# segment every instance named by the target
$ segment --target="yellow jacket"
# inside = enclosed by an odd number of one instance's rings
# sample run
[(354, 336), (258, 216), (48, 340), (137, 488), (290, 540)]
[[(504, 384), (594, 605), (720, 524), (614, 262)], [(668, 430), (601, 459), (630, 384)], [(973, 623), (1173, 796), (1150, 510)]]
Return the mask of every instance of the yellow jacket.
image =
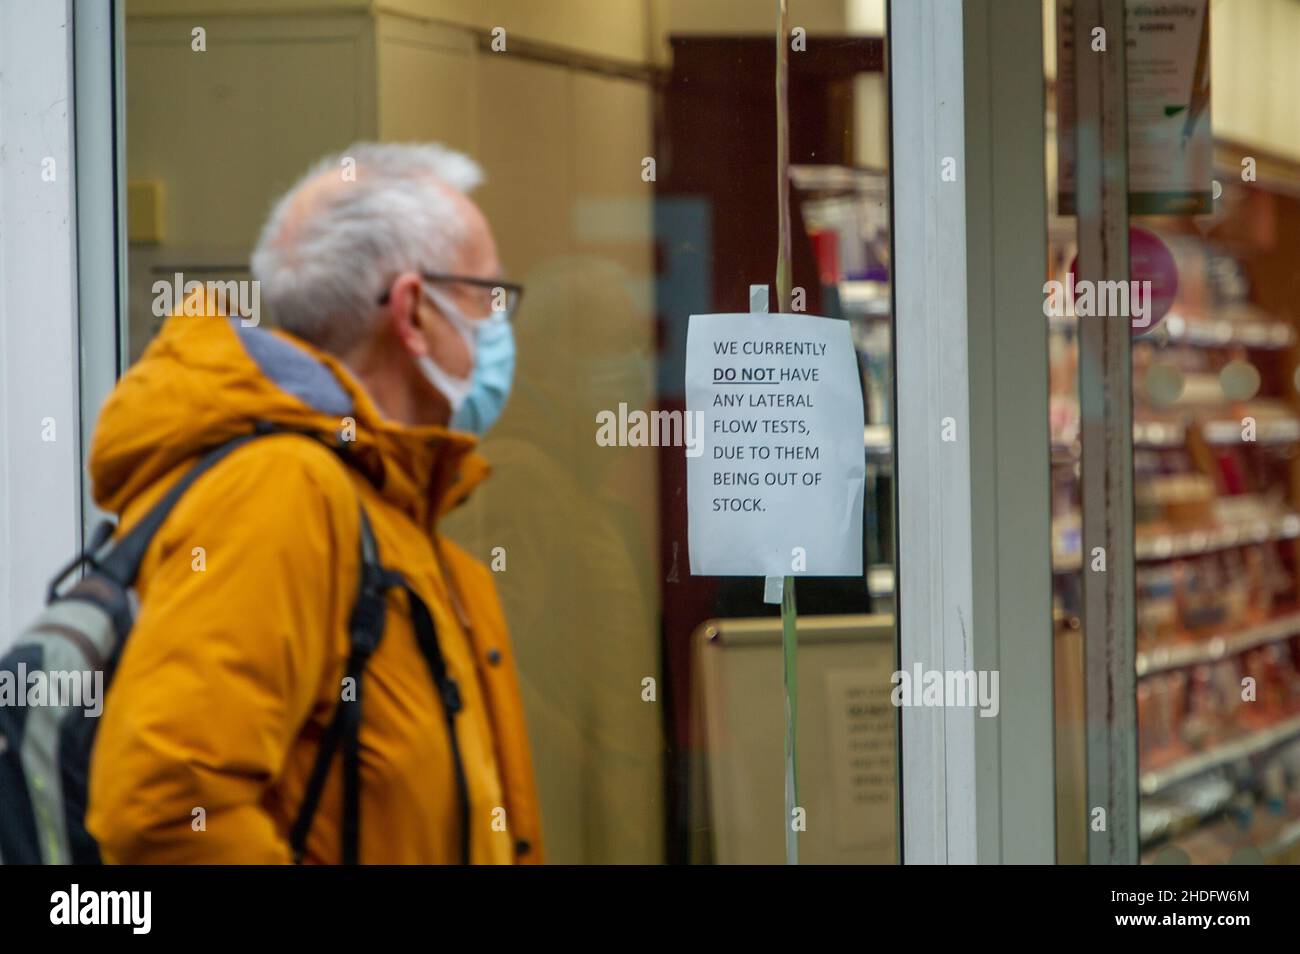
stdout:
[[(321, 441), (291, 434), (263, 437), (239, 449), (190, 487), (153, 540), (137, 580), (141, 609), (110, 686), (92, 757), (87, 825), (109, 863), (282, 863), (290, 860), (287, 833), (297, 813), (322, 733), (338, 702), (348, 646), (347, 624), (359, 576), (359, 504), (365, 504), (385, 565), (400, 572), (431, 608), (449, 672), (458, 681), (465, 704), (456, 721), (468, 790), (472, 863), (541, 862), (542, 850), (535, 787), (511, 644), (488, 568), (435, 532), (437, 518), (463, 500), (488, 471), (472, 437), (439, 428), (409, 428), (386, 420), (350, 373), (333, 359), (294, 338), (219, 317), (172, 317), (107, 400), (95, 432), (90, 463), (96, 501), (131, 526), (204, 451), (267, 421), (347, 447), (350, 467)], [(365, 863), (453, 863), (458, 860), (460, 815), (447, 727), (399, 590), (389, 593), (385, 634), (365, 673), (361, 733), (361, 860)], [(308, 840), (306, 861), (335, 864), (340, 856), (341, 759), (336, 759)]]

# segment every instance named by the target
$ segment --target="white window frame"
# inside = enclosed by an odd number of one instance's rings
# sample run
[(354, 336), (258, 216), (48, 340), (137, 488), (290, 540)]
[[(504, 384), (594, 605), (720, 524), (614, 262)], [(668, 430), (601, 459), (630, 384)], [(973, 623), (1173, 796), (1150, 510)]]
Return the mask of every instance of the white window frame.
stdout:
[(70, 11), (67, 4), (0, 0), (0, 169), (0, 612), (3, 616), (0, 647), (8, 644), (38, 609), (49, 577), (74, 551), (80, 540), (79, 468), (80, 436), (74, 233), (69, 224), (75, 221)]
[(94, 504), (85, 463), (99, 410), (128, 362), (125, 325), (127, 286), (126, 170), (125, 159), (124, 3), (119, 0), (72, 0), (76, 165), (76, 242), (83, 457), (80, 468), (82, 496), (83, 530), (87, 537), (104, 515)]
[[(1055, 814), (1047, 358), (1047, 328), (1041, 291), (1046, 272), (1042, 4), (999, 0), (903, 0), (889, 4), (894, 242), (900, 669), (999, 671), (1000, 714), (981, 719), (972, 708), (904, 708), (902, 715), (903, 856), (905, 863), (1051, 863), (1055, 858)], [(945, 182), (942, 172), (949, 159), (956, 176)], [(957, 439), (943, 440), (948, 417)]]
[(99, 518), (90, 501), (84, 463), (96, 411), (115, 381), (121, 357), (117, 339), (122, 303), (120, 275), (125, 250), (121, 195), (121, 4), (115, 0), (73, 0), (33, 3), (23, 0), (0, 0), (0, 205), (0, 623), (0, 649), (9, 644), (40, 609), (49, 579), (81, 548), (85, 530)]

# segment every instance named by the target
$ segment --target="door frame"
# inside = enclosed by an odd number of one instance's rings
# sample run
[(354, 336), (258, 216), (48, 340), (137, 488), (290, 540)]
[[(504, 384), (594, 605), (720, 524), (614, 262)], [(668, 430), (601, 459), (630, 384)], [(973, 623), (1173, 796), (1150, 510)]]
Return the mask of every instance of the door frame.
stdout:
[(985, 719), (969, 707), (905, 707), (902, 714), (903, 855), (905, 863), (1049, 863), (1055, 860), (1055, 810), (1047, 330), (1042, 295), (1047, 257), (1042, 4), (981, 0), (891, 0), (889, 7), (896, 373), (896, 431), (900, 670), (998, 672), (999, 714)]

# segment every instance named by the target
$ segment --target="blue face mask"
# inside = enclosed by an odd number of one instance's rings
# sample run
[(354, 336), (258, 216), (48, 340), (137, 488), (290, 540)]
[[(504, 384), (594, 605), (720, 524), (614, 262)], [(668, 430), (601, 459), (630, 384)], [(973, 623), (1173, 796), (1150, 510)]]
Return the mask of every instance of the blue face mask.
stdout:
[(495, 313), (479, 323), (474, 371), (469, 392), (452, 417), (449, 427), (483, 436), (496, 422), (505, 408), (512, 386), (516, 354), (512, 329), (504, 313)]

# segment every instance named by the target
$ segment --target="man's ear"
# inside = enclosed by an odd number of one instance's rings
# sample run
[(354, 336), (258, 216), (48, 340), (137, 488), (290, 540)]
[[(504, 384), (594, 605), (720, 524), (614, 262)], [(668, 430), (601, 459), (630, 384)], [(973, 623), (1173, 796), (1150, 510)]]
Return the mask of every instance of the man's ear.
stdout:
[(427, 355), (429, 349), (422, 327), (423, 320), (420, 314), (420, 303), (423, 298), (421, 277), (415, 272), (403, 272), (390, 284), (388, 301), (385, 306), (391, 327), (397, 339), (408, 352), (417, 356)]

